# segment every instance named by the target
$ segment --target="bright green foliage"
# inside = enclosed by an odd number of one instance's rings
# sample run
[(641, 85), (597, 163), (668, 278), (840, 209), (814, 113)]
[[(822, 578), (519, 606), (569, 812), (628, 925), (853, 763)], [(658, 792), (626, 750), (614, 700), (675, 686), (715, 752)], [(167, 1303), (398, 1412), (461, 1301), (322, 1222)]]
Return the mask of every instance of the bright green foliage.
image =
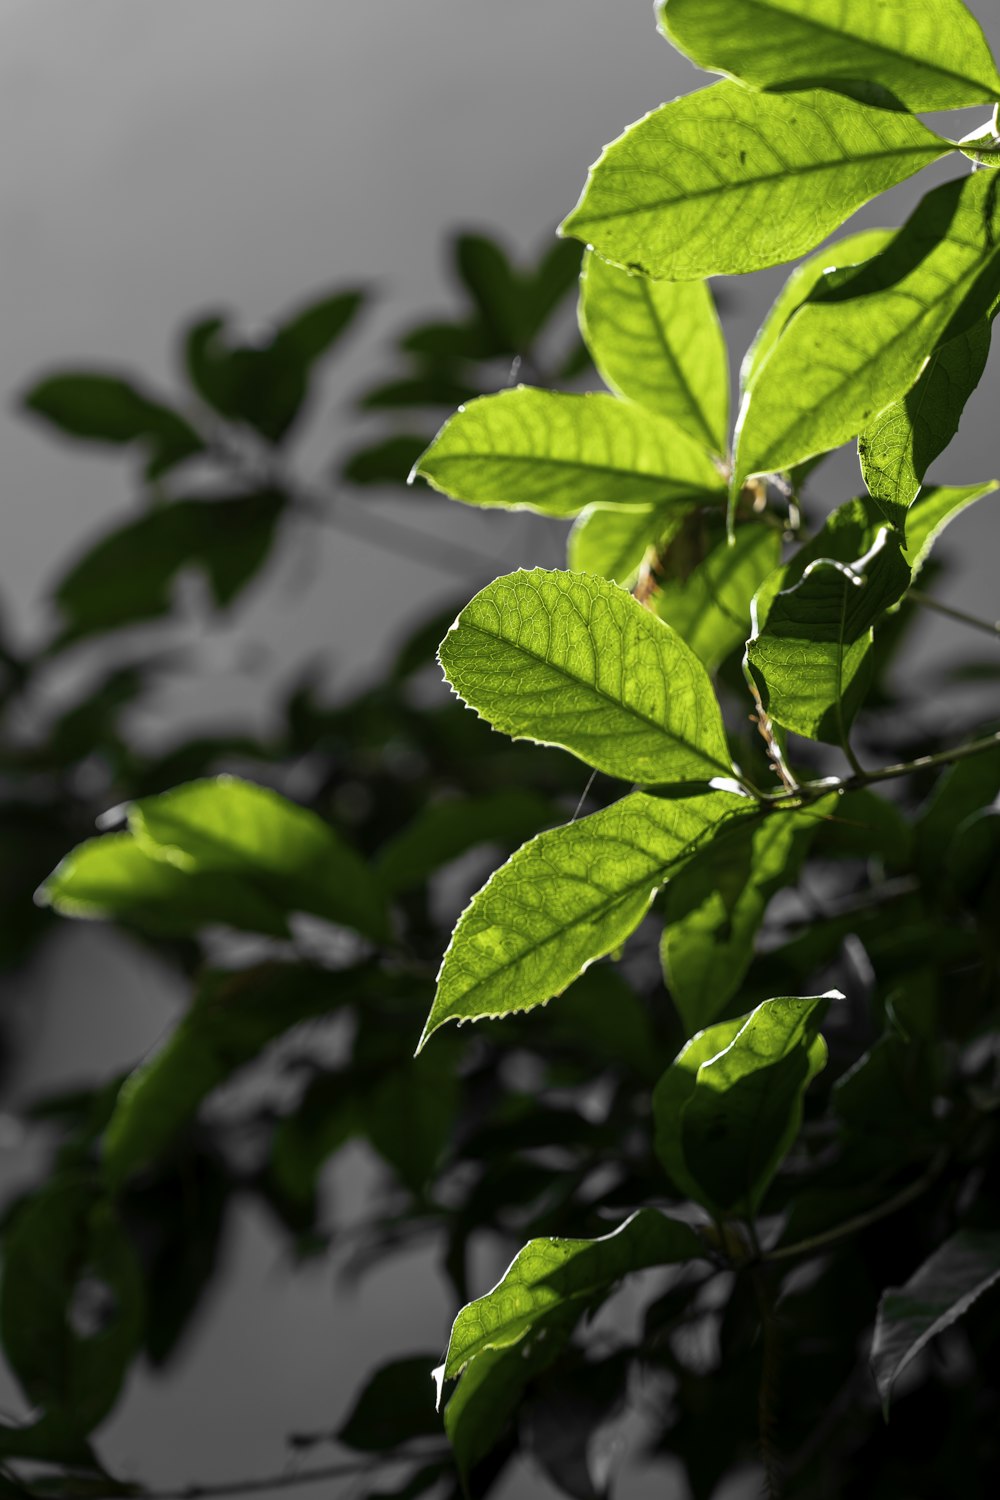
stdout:
[(666, 36), (702, 68), (736, 77), (759, 88), (798, 89), (826, 85), (865, 97), (882, 89), (909, 110), (920, 112), (989, 104), (1000, 96), (1000, 76), (980, 27), (961, 0), (735, 0), (665, 0), (659, 11)]
[(964, 1315), (975, 1301), (1000, 1278), (1000, 1234), (964, 1229), (953, 1235), (901, 1287), (886, 1289), (880, 1301), (871, 1354), (872, 1367), (886, 1418), (895, 1380), (931, 1339)]
[(459, 919), (444, 959), (434, 1002), (420, 1046), (446, 1021), (476, 1019), (530, 1009), (560, 994), (591, 962), (615, 951), (638, 926), (654, 894), (674, 869), (732, 818), (749, 813), (749, 801), (726, 791), (682, 798), (633, 793), (604, 810), (538, 836), (524, 846), (492, 876)]
[(966, 403), (980, 381), (988, 360), (991, 338), (991, 321), (985, 318), (936, 349), (922, 375), (904, 398), (883, 411), (859, 439), (859, 455), (866, 486), (887, 520), (903, 531), (907, 512), (918, 493), (930, 465), (945, 450), (957, 432)]
[(654, 1103), (657, 1154), (677, 1186), (715, 1213), (753, 1217), (776, 1171), (799, 1131), (804, 1090), (826, 1062), (826, 1045), (815, 1029), (819, 1010), (827, 1000), (844, 998), (833, 990), (822, 996), (806, 998), (785, 997), (764, 1001), (748, 1016), (715, 1024), (689, 1041), (655, 1088)]
[(663, 545), (683, 521), (683, 510), (668, 508), (664, 511), (653, 508), (609, 507), (593, 506), (582, 513), (571, 530), (567, 545), (567, 563), (572, 572), (597, 574), (624, 585), (628, 584), (638, 571), (650, 545)]
[(726, 455), (729, 437), (729, 371), (726, 345), (708, 285), (691, 282), (655, 282), (622, 270), (589, 251), (584, 259), (579, 306), (581, 330), (598, 372), (613, 392), (671, 420), (714, 453)]
[(922, 490), (906, 514), (904, 555), (914, 578), (923, 566), (938, 538), (951, 522), (968, 507), (1000, 489), (1000, 480), (964, 487), (927, 487)]
[(891, 242), (894, 232), (889, 230), (872, 229), (860, 231), (818, 251), (794, 269), (787, 279), (760, 327), (742, 363), (740, 374), (741, 388), (745, 391), (750, 387), (793, 316), (813, 292), (827, 272), (863, 263), (881, 252)]
[(982, 318), (1000, 290), (1000, 209), (990, 173), (978, 173), (930, 192), (886, 250), (858, 268), (841, 270), (821, 279), (782, 334), (748, 391), (740, 416), (736, 461), (736, 479), (780, 470), (832, 449), (862, 432), (881, 411), (904, 396), (917, 379), (938, 343), (956, 337)]
[[(112, 1408), (126, 1371), (141, 1339), (143, 1288), (137, 1255), (111, 1203), (101, 1195), (89, 1175), (73, 1173), (54, 1177), (42, 1190), (19, 1205), (6, 1238), (0, 1303), (0, 1318), (5, 1354), (29, 1402), (39, 1410), (34, 1425), (25, 1430), (0, 1430), (0, 1455), (22, 1452), (25, 1436), (42, 1437), (48, 1431), (61, 1447), (88, 1434)], [(107, 1307), (96, 1328), (75, 1328), (72, 1312), (80, 1287), (88, 1282), (105, 1287)]]
[(891, 533), (883, 529), (868, 552), (850, 565), (823, 557), (810, 564), (800, 581), (775, 596), (765, 622), (747, 644), (747, 659), (768, 715), (786, 728), (809, 738), (845, 746), (850, 726), (862, 702), (870, 679), (873, 627), (886, 610), (899, 601), (909, 584), (911, 574), (899, 545)]
[(68, 915), (98, 917), (122, 916), (144, 926), (147, 919), (180, 931), (213, 920), (278, 935), (287, 931), (284, 915), (297, 911), (311, 913), (378, 939), (384, 935), (386, 919), (375, 878), (358, 856), (322, 820), (269, 789), (228, 775), (191, 783), (128, 805), (128, 833), (90, 841), (68, 856), (39, 891), (39, 898)]
[(661, 106), (608, 146), (592, 170), (581, 200), (561, 230), (591, 245), (612, 263), (657, 278), (694, 281), (710, 275), (744, 273), (792, 259), (814, 247), (862, 204), (946, 154), (951, 146), (910, 116), (874, 109), (832, 93), (812, 91), (787, 96), (757, 93), (726, 81)]
[(722, 538), (683, 582), (664, 582), (653, 596), (653, 610), (686, 641), (710, 673), (715, 671), (732, 652), (745, 643), (751, 627), (750, 605), (761, 583), (779, 563), (781, 550), (780, 532), (767, 526), (749, 525), (737, 527), (731, 546)]
[(704, 780), (733, 773), (719, 707), (704, 668), (679, 638), (615, 584), (592, 576), (536, 570), (512, 574), (489, 585), (465, 607), (441, 646), (438, 657), (449, 681), (466, 703), (506, 734), (567, 748), (593, 767), (630, 781), (649, 785)]
[(738, 825), (706, 846), (672, 879), (665, 896), (665, 923), (661, 951), (666, 980), (689, 1037), (709, 1025), (737, 994), (753, 959), (754, 943), (770, 898), (781, 888), (794, 884), (818, 821), (835, 806), (833, 797), (805, 811), (773, 814), (762, 821)]
[(574, 517), (591, 504), (652, 505), (668, 501), (689, 505), (694, 497), (720, 497), (725, 488), (720, 473), (702, 447), (672, 423), (607, 395), (568, 395), (520, 387), (472, 402), (450, 419), (413, 471), (452, 498), (476, 505), (532, 510), (555, 517)]
[(494, 1290), (463, 1308), (453, 1326), (441, 1374), (444, 1379), (455, 1378), (482, 1353), (519, 1343), (545, 1316), (564, 1304), (578, 1315), (608, 1295), (614, 1284), (629, 1272), (698, 1258), (704, 1253), (702, 1243), (692, 1227), (651, 1209), (639, 1210), (613, 1232), (597, 1240), (537, 1239), (524, 1246)]

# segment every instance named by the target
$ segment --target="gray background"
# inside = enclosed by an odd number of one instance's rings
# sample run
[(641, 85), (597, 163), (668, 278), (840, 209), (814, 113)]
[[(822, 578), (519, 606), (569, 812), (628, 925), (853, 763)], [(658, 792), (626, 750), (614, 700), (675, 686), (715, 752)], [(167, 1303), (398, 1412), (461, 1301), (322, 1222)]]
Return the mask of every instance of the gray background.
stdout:
[[(456, 226), (485, 226), (531, 254), (573, 203), (599, 148), (649, 108), (696, 85), (697, 74), (656, 35), (647, 0), (433, 0), (381, 6), (359, 0), (88, 0), (7, 0), (0, 8), (0, 250), (2, 441), (6, 519), (0, 577), (6, 617), (25, 641), (45, 631), (44, 591), (73, 549), (136, 503), (123, 463), (60, 445), (13, 413), (17, 391), (44, 367), (78, 362), (135, 367), (170, 388), (173, 334), (182, 315), (222, 303), (259, 323), (307, 293), (358, 278), (378, 285), (384, 297), (330, 377), (302, 456), (307, 472), (363, 433), (344, 400), (382, 365), (392, 328), (449, 305), (441, 235)], [(442, 1345), (453, 1308), (433, 1266), (420, 1260), (382, 1270), (349, 1296), (334, 1296), (328, 1267), (292, 1275), (266, 1221), (247, 1210), (238, 1228), (224, 1288), (166, 1384), (139, 1370), (104, 1440), (108, 1462), (164, 1484), (279, 1470), (287, 1431), (334, 1426), (361, 1374), (390, 1354)], [(260, 728), (267, 724), (266, 682), (317, 649), (334, 658), (333, 692), (365, 680), (407, 620), (441, 598), (472, 590), (417, 561), (408, 564), (327, 530), (292, 536), (236, 630), (208, 619), (196, 594), (176, 638), (198, 648), (196, 670), (170, 680), (134, 724), (149, 737), (242, 715)], [(68, 928), (62, 942), (3, 996), (17, 1018), (23, 1052), (14, 1102), (48, 1085), (103, 1077), (153, 1043), (182, 997), (148, 961), (100, 929)], [(504, 566), (556, 560), (551, 531), (535, 534), (518, 518), (480, 515), (416, 491), (372, 503), (414, 524), (489, 551)], [(988, 502), (961, 521), (960, 560), (944, 596), (993, 617), (997, 519)], [(939, 462), (933, 474), (954, 484), (996, 475), (996, 358), (966, 417), (962, 452)], [(776, 271), (730, 286), (727, 322), (737, 360), (782, 278)], [(898, 222), (919, 192), (957, 169), (948, 162), (859, 216), (859, 223)], [(344, 1206), (362, 1203), (369, 1172), (359, 1152), (335, 1166), (330, 1187)], [(0, 1168), (9, 1187), (29, 1164), (9, 1118), (0, 1134)], [(853, 460), (835, 461), (817, 487), (826, 501), (845, 499), (858, 483)], [(673, 1493), (662, 1473), (625, 1483), (622, 1500)], [(935, 625), (919, 639), (918, 669), (938, 659), (947, 642)], [(505, 1499), (552, 1493), (519, 1471), (504, 1489)], [(1000, 40), (997, 0), (972, 0), (996, 47)], [(483, 1282), (496, 1269), (493, 1247), (483, 1245)], [(950, 117), (948, 129), (959, 135), (977, 121)], [(2, 1406), (16, 1412), (17, 1394), (2, 1390)]]

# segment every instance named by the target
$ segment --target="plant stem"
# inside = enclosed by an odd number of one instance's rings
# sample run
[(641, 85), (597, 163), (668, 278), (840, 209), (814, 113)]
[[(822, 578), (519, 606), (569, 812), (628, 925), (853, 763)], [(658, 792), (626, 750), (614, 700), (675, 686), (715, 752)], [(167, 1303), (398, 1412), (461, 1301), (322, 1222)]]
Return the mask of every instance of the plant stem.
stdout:
[(858, 1215), (831, 1229), (786, 1246), (780, 1246), (763, 1254), (764, 1262), (778, 1261), (812, 1253), (851, 1235), (891, 1215), (921, 1195), (939, 1175), (946, 1161), (946, 1154), (941, 1152), (922, 1176), (879, 1206)]
[(765, 805), (770, 807), (807, 804), (830, 794), (857, 790), (874, 783), (900, 778), (928, 768), (947, 765), (1000, 748), (1000, 731), (981, 739), (928, 755), (918, 757), (911, 761), (868, 771), (863, 770), (847, 778), (828, 777), (818, 781), (801, 783), (796, 791), (771, 794), (762, 799)]
[(385, 1466), (385, 1459), (365, 1459), (288, 1472), (271, 1476), (204, 1484), (194, 1484), (173, 1490), (142, 1489), (137, 1492), (138, 1500), (208, 1500), (212, 1497), (257, 1493), (274, 1489), (295, 1487), (342, 1478), (353, 1478)]
[(1000, 637), (1000, 621), (989, 621), (942, 603), (920, 590), (912, 588), (908, 592), (908, 598), (920, 606), (934, 611), (958, 622), (996, 637)]

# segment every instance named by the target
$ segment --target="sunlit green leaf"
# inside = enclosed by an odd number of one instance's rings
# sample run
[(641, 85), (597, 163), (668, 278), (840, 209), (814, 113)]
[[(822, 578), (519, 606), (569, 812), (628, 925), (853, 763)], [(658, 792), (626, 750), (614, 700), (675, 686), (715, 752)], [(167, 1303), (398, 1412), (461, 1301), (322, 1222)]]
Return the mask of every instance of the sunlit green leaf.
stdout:
[(898, 1376), (935, 1335), (947, 1328), (968, 1311), (972, 1304), (1000, 1278), (1000, 1234), (962, 1229), (943, 1244), (901, 1287), (887, 1290), (880, 1300), (870, 1360), (884, 1411), (887, 1417), (893, 1385)]
[(655, 109), (608, 147), (591, 171), (582, 199), (561, 227), (563, 232), (582, 240), (615, 264), (666, 280), (698, 280), (710, 275), (744, 273), (790, 260), (814, 247), (863, 204), (945, 154), (951, 146), (910, 116), (874, 109), (822, 90), (780, 96), (760, 93), (724, 81)]
[(670, 883), (665, 896), (665, 926), (661, 950), (667, 984), (689, 1036), (709, 1025), (738, 992), (753, 958), (754, 942), (771, 897), (785, 887), (794, 885), (811, 839), (825, 813), (834, 805), (831, 798), (805, 811), (773, 815), (758, 823), (735, 827), (698, 852)]
[(994, 103), (1000, 94), (1000, 77), (981, 28), (962, 0), (780, 0), (667, 0), (660, 6), (661, 22), (668, 39), (702, 68), (736, 77), (759, 88), (797, 89), (827, 85), (851, 93), (876, 86), (915, 113)]
[(593, 576), (535, 570), (495, 580), (465, 607), (441, 646), (439, 657), (446, 676), (463, 700), (504, 733), (566, 748), (597, 769), (645, 785), (708, 779), (733, 773), (719, 706), (704, 668), (678, 637), (617, 585)]
[(624, 1275), (641, 1269), (701, 1258), (705, 1247), (691, 1226), (651, 1209), (641, 1209), (611, 1233), (596, 1240), (547, 1238), (530, 1241), (518, 1254), (494, 1290), (465, 1306), (454, 1322), (441, 1374), (445, 1380), (457, 1377), (469, 1363), (486, 1351), (504, 1348), (521, 1341), (543, 1317), (562, 1304), (575, 1305), (578, 1314), (604, 1297)]
[(764, 1001), (750, 1015), (718, 1023), (692, 1038), (667, 1070), (654, 1092), (655, 1143), (658, 1156), (677, 1187), (715, 1212), (752, 1217), (799, 1130), (805, 1088), (826, 1062), (826, 1046), (815, 1030), (819, 1010), (829, 998), (844, 998), (832, 991), (825, 995), (805, 998), (785, 997)]
[(981, 484), (955, 488), (943, 487), (924, 487), (908, 510), (905, 521), (905, 542), (904, 555), (914, 577), (920, 571), (936, 542), (948, 525), (970, 506), (1000, 489), (1000, 480)]
[(823, 557), (810, 564), (798, 583), (774, 597), (766, 621), (747, 643), (747, 659), (768, 715), (777, 723), (803, 736), (843, 746), (870, 682), (872, 630), (883, 614), (902, 597), (910, 583), (910, 572), (897, 540), (886, 530), (881, 531), (869, 552), (849, 565)]
[(678, 798), (634, 793), (598, 813), (540, 835), (521, 848), (492, 876), (459, 919), (443, 963), (437, 993), (420, 1046), (445, 1022), (497, 1016), (533, 1008), (560, 994), (592, 961), (616, 950), (639, 924), (655, 892), (675, 868), (732, 817), (748, 814), (753, 804), (732, 792), (714, 791), (706, 795)]
[(626, 586), (637, 572), (649, 547), (657, 543), (662, 544), (683, 521), (684, 511), (677, 507), (664, 512), (652, 507), (643, 508), (591, 506), (574, 521), (567, 543), (567, 565), (572, 572), (595, 574)]
[(736, 479), (788, 468), (857, 436), (886, 408), (903, 397), (920, 376), (929, 355), (939, 343), (959, 336), (987, 313), (1000, 290), (1000, 209), (991, 173), (977, 173), (931, 191), (885, 250), (860, 267), (839, 269), (822, 278), (779, 337), (745, 397), (738, 425)]
[(900, 530), (904, 529), (907, 511), (916, 497), (930, 465), (948, 446), (958, 429), (967, 401), (979, 383), (988, 360), (991, 338), (991, 322), (986, 318), (936, 349), (919, 379), (903, 399), (884, 410), (859, 438), (859, 455), (866, 486), (885, 517)]
[(670, 422), (607, 395), (571, 395), (520, 387), (472, 402), (448, 421), (413, 472), (455, 499), (478, 505), (534, 510), (551, 516), (574, 517), (591, 504), (656, 505), (670, 500), (688, 504), (694, 496), (720, 497), (725, 487), (720, 474), (703, 448)]
[(729, 373), (726, 345), (708, 284), (657, 282), (622, 270), (589, 251), (584, 260), (579, 308), (581, 329), (599, 374), (612, 391), (666, 417), (717, 455), (728, 453)]
[(751, 628), (750, 605), (760, 584), (780, 562), (781, 538), (777, 529), (764, 525), (747, 524), (737, 528), (731, 545), (723, 536), (684, 582), (662, 582), (652, 597), (653, 610), (685, 640), (709, 671), (714, 673), (730, 653), (745, 643)]

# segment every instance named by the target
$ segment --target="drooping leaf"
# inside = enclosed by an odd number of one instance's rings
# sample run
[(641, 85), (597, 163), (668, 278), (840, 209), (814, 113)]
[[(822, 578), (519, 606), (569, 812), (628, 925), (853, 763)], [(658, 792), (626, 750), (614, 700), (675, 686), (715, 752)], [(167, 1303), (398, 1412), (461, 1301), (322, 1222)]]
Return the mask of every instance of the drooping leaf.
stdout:
[(449, 420), (413, 470), (441, 492), (469, 504), (531, 510), (556, 517), (572, 517), (592, 504), (655, 505), (670, 501), (688, 504), (694, 497), (719, 497), (724, 489), (722, 477), (703, 448), (670, 422), (605, 394), (571, 395), (520, 387), (472, 402)]
[(168, 614), (175, 580), (184, 568), (195, 567), (205, 574), (218, 608), (229, 606), (267, 560), (287, 497), (270, 491), (213, 500), (182, 499), (157, 507), (100, 540), (59, 582), (54, 594), (65, 624), (58, 643), (63, 646), (88, 636)]
[(661, 1162), (678, 1187), (715, 1212), (752, 1217), (799, 1130), (805, 1088), (826, 1062), (826, 1046), (816, 1031), (817, 1011), (828, 999), (844, 997), (833, 991), (819, 997), (783, 997), (764, 1001), (747, 1016), (715, 1024), (691, 1039), (664, 1074), (654, 1093), (655, 1145)]
[(942, 487), (924, 487), (906, 513), (904, 556), (914, 577), (922, 568), (939, 537), (951, 522), (970, 506), (1000, 489), (1000, 481), (992, 481), (982, 484), (956, 488)]
[(434, 1364), (434, 1356), (412, 1355), (381, 1366), (364, 1386), (337, 1434), (338, 1441), (355, 1451), (375, 1453), (390, 1451), (418, 1438), (439, 1435), (442, 1423), (435, 1409), (434, 1388), (431, 1372)]
[(637, 572), (649, 547), (664, 542), (683, 520), (684, 512), (679, 506), (662, 511), (652, 507), (643, 508), (591, 506), (581, 513), (571, 529), (567, 544), (567, 565), (572, 572), (594, 574), (626, 586)]
[(859, 438), (859, 456), (866, 486), (885, 517), (902, 532), (908, 509), (917, 496), (930, 465), (943, 453), (957, 432), (966, 403), (980, 381), (988, 360), (991, 338), (991, 321), (984, 318), (955, 338), (938, 346), (920, 378), (903, 399), (884, 410)]
[(352, 483), (365, 486), (372, 485), (404, 484), (414, 465), (427, 447), (427, 436), (422, 434), (397, 434), (382, 441), (353, 453), (343, 465), (343, 477)]
[(805, 737), (845, 746), (850, 726), (864, 698), (870, 680), (873, 628), (884, 612), (901, 599), (910, 583), (910, 571), (897, 540), (886, 530), (881, 531), (869, 551), (850, 565), (823, 557), (810, 564), (798, 583), (776, 595), (765, 620), (747, 643), (747, 659), (768, 715), (777, 723)]
[(328, 1014), (361, 991), (365, 977), (347, 972), (335, 975), (304, 966), (270, 964), (242, 972), (209, 974), (203, 979), (191, 1008), (163, 1044), (124, 1081), (101, 1147), (106, 1171), (115, 1187), (166, 1151), (177, 1135), (194, 1117), (203, 1099), (238, 1069), (256, 1058), (272, 1040), (306, 1019)]
[(870, 1359), (884, 1414), (887, 1418), (892, 1390), (898, 1376), (935, 1335), (952, 1325), (1000, 1276), (1000, 1234), (962, 1229), (942, 1245), (901, 1287), (887, 1290), (880, 1300)]
[(735, 6), (724, 0), (664, 0), (660, 7), (661, 24), (668, 39), (702, 68), (736, 77), (759, 88), (783, 90), (826, 86), (865, 98), (873, 85), (915, 113), (994, 103), (1000, 93), (1000, 77), (981, 27), (961, 0), (789, 0), (740, 0)]
[(497, 579), (466, 605), (440, 647), (439, 658), (446, 677), (464, 701), (503, 733), (565, 748), (601, 771), (647, 785), (709, 779), (732, 772), (719, 705), (703, 667), (678, 637), (617, 585), (593, 576), (535, 570)]
[(871, 500), (857, 498), (842, 504), (830, 512), (820, 529), (781, 565), (765, 578), (754, 597), (753, 606), (758, 630), (762, 629), (767, 620), (773, 601), (780, 592), (789, 590), (803, 578), (810, 565), (821, 559), (828, 558), (849, 565), (871, 549), (882, 526)]
[(595, 1240), (547, 1238), (534, 1240), (524, 1246), (494, 1289), (463, 1308), (453, 1325), (441, 1375), (445, 1380), (457, 1377), (477, 1356), (521, 1342), (540, 1320), (561, 1305), (576, 1309), (578, 1315), (604, 1297), (623, 1276), (640, 1269), (703, 1258), (704, 1246), (692, 1227), (652, 1209), (639, 1210), (611, 1233)]
[(1000, 744), (996, 749), (961, 761), (945, 769), (925, 805), (920, 809), (915, 825), (917, 869), (928, 887), (935, 887), (956, 831), (967, 818), (992, 803), (1000, 794)]
[(856, 268), (841, 268), (822, 278), (787, 325), (747, 391), (739, 419), (734, 481), (738, 484), (751, 475), (785, 470), (855, 437), (914, 385), (936, 345), (954, 339), (985, 316), (1000, 290), (1000, 209), (991, 173), (977, 173), (929, 192), (886, 249)]
[(726, 345), (708, 284), (695, 282), (657, 282), (622, 270), (589, 251), (584, 258), (579, 309), (581, 331), (599, 374), (613, 392), (669, 419), (716, 455), (728, 453), (729, 375)]
[(606, 149), (590, 173), (584, 194), (560, 230), (592, 245), (599, 255), (622, 267), (665, 280), (696, 280), (716, 274), (740, 274), (790, 260), (814, 247), (863, 204), (947, 153), (951, 146), (910, 116), (874, 109), (835, 94), (815, 90), (786, 96), (761, 93), (724, 81), (655, 109)]
[(753, 825), (737, 826), (702, 849), (671, 881), (665, 896), (665, 924), (661, 952), (668, 985), (689, 1037), (709, 1025), (737, 994), (753, 958), (754, 942), (770, 900), (779, 890), (794, 884), (819, 819), (833, 806), (832, 798), (803, 812), (773, 815)]
[(552, 805), (532, 791), (509, 788), (475, 798), (457, 798), (427, 804), (406, 827), (379, 852), (376, 869), (385, 889), (394, 893), (419, 885), (435, 871), (478, 845), (492, 843), (518, 845), (553, 819)]
[(114, 1403), (129, 1364), (141, 1341), (143, 1314), (142, 1280), (135, 1254), (114, 1209), (93, 1181), (83, 1176), (56, 1176), (18, 1208), (5, 1234), (0, 1319), (5, 1354), (30, 1402), (44, 1413), (42, 1422), (83, 1438), (102, 1420)]
[(181, 414), (144, 394), (130, 380), (117, 376), (87, 372), (52, 375), (32, 388), (23, 398), (25, 407), (63, 432), (77, 438), (122, 446), (137, 444), (147, 450), (146, 477), (152, 480), (205, 448), (202, 438)]
[(714, 791), (706, 795), (680, 798), (634, 793), (598, 813), (540, 835), (522, 847), (492, 876), (459, 919), (443, 962), (436, 996), (420, 1045), (447, 1021), (476, 1019), (530, 1009), (560, 994), (591, 962), (616, 950), (643, 919), (655, 890), (667, 880), (672, 870), (733, 817), (748, 814), (753, 804), (732, 792)]
[(828, 271), (861, 264), (885, 249), (895, 235), (893, 230), (869, 229), (852, 234), (820, 250), (794, 269), (784, 283), (745, 356), (740, 371), (741, 390), (746, 391), (751, 385), (794, 314), (807, 299)]
[(714, 673), (730, 653), (746, 642), (751, 628), (751, 603), (761, 583), (780, 562), (781, 538), (776, 528), (750, 524), (737, 527), (731, 545), (723, 536), (691, 574), (681, 582), (663, 581), (652, 597), (653, 610), (683, 638), (709, 671)]

